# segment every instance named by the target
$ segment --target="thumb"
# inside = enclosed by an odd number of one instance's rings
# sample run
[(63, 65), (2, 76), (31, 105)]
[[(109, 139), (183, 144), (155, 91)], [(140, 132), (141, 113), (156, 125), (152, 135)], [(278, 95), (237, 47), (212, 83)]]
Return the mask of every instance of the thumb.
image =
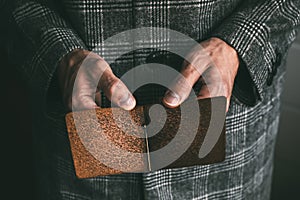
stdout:
[(126, 110), (130, 110), (134, 108), (136, 104), (136, 100), (123, 82), (113, 74), (113, 72), (109, 69), (104, 72), (101, 79), (100, 78), (99, 86), (103, 91), (107, 98), (114, 104)]
[(169, 89), (165, 94), (164, 99), (163, 97), (163, 102), (165, 106), (172, 108), (179, 106), (185, 99), (187, 99), (191, 91), (193, 86), (183, 75), (179, 75), (173, 82), (169, 88)]
[(207, 66), (205, 62), (204, 62), (200, 65), (191, 64), (186, 62), (185, 61), (184, 66), (179, 75), (171, 85), (171, 86), (168, 91), (167, 91), (163, 100), (163, 103), (168, 107), (173, 108), (179, 106), (183, 101), (187, 99), (190, 93), (193, 88), (193, 86), (199, 79), (202, 73), (203, 73)]

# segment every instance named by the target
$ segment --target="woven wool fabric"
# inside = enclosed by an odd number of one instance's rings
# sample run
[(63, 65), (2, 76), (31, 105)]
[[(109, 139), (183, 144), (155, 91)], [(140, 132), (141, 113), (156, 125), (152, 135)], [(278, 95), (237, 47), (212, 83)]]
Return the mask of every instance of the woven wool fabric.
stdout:
[[(37, 188), (39, 199), (68, 200), (124, 199), (231, 199), (268, 199), (270, 194), (273, 164), (273, 154), (279, 119), (280, 96), (284, 77), (285, 60), (288, 48), (295, 38), (300, 19), (300, 0), (161, 0), (157, 1), (137, 0), (64, 0), (60, 1), (42, 0), (15, 0), (12, 6), (12, 22), (18, 31), (18, 38), (14, 38), (15, 44), (14, 58), (20, 62), (20, 70), (28, 80), (32, 90), (36, 124), (34, 128), (34, 137), (37, 154), (36, 176), (38, 180)], [(214, 36), (222, 39), (236, 49), (241, 59), (241, 63), (234, 87), (233, 95), (226, 121), (227, 144), (226, 149), (226, 159), (223, 163), (177, 169), (162, 170), (143, 174), (126, 174), (78, 180), (75, 175), (64, 119), (64, 109), (61, 103), (55, 72), (58, 61), (66, 54), (76, 48), (94, 50), (101, 55), (106, 55), (108, 60), (112, 52), (99, 47), (104, 40), (115, 34), (129, 29), (149, 26), (169, 28), (180, 32), (200, 41)], [(131, 67), (148, 62), (155, 50), (139, 50), (120, 59), (111, 65), (118, 77)], [(141, 90), (141, 103), (146, 102), (150, 99), (158, 96), (162, 93), (153, 89), (146, 93)], [(153, 48), (158, 47), (153, 43)]]

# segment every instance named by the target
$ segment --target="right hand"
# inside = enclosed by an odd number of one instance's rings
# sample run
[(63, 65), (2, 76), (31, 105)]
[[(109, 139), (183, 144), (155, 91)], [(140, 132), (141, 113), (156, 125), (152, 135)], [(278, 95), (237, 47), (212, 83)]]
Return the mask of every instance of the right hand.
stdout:
[(134, 108), (136, 104), (136, 100), (122, 81), (114, 75), (110, 67), (106, 61), (98, 55), (86, 50), (76, 49), (71, 52), (62, 58), (58, 66), (57, 70), (59, 82), (61, 89), (64, 103), (68, 110), (68, 111), (77, 110), (93, 109), (101, 105), (101, 95), (100, 90), (102, 90), (108, 99), (114, 104), (126, 110), (130, 110)]

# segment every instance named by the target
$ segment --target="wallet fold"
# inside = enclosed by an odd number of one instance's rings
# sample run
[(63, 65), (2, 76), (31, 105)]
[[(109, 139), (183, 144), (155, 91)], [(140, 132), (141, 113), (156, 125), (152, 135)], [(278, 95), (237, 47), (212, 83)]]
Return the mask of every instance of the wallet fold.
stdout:
[[(225, 133), (226, 97), (215, 97), (208, 99), (196, 100), (196, 104), (187, 101), (177, 108), (166, 108), (162, 105), (152, 105), (136, 106), (132, 111), (126, 111), (120, 108), (99, 108), (92, 110), (78, 111), (66, 114), (66, 123), (76, 175), (80, 178), (86, 178), (131, 172), (148, 172), (160, 169), (177, 168), (216, 163), (221, 162), (225, 159)], [(205, 147), (207, 152), (204, 157), (199, 156), (200, 149)]]

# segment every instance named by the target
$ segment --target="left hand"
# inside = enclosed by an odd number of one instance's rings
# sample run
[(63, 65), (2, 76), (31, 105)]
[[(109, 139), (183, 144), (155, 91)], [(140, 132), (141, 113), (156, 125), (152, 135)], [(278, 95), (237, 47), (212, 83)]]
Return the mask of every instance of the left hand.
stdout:
[(221, 39), (217, 38), (211, 38), (196, 46), (188, 53), (187, 58), (188, 62), (184, 61), (181, 73), (183, 76), (177, 78), (165, 95), (163, 102), (166, 106), (171, 108), (179, 106), (182, 102), (188, 98), (193, 86), (199, 79), (205, 82), (197, 96), (200, 99), (222, 96), (226, 96), (227, 102), (226, 111), (228, 111), (233, 87), (239, 64), (238, 54), (235, 49), (234, 49)]

